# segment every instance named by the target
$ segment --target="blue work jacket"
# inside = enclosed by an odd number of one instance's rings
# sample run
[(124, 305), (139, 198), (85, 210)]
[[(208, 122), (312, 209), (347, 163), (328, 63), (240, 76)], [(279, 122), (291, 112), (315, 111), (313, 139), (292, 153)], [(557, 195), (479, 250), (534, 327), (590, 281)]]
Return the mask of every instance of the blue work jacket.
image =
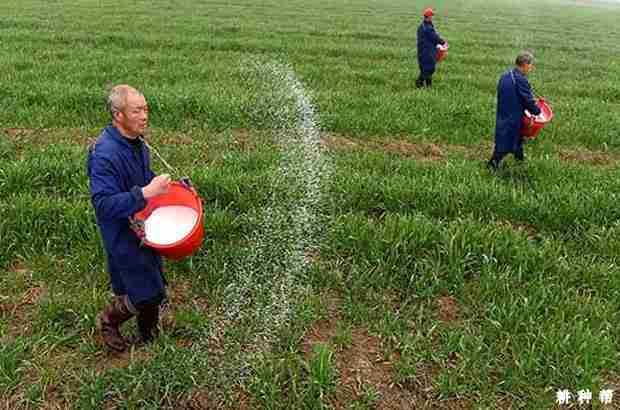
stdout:
[(497, 87), (497, 104), (495, 138), (495, 150), (498, 152), (517, 152), (521, 145), (521, 138), (520, 131), (522, 124), (522, 118), (526, 108), (531, 114), (536, 115), (540, 114), (540, 109), (537, 105), (533, 96), (530, 85), (525, 75), (519, 70), (515, 68), (504, 73), (500, 78)]
[(165, 280), (163, 274), (161, 257), (155, 250), (140, 245), (140, 240), (130, 227), (128, 218), (145, 207), (146, 203), (141, 188), (147, 185), (155, 176), (151, 169), (148, 148), (140, 141), (135, 145), (122, 135), (117, 128), (111, 125), (104, 129), (93, 146), (89, 149), (87, 165), (91, 197), (107, 256), (108, 267), (113, 291), (117, 296), (127, 294), (133, 306), (165, 296)]
[(439, 37), (435, 30), (432, 22), (430, 21), (424, 20), (420, 25), (417, 31), (417, 53), (418, 61), (421, 73), (425, 75), (431, 75), (435, 72), (436, 64), (437, 44), (445, 44), (445, 41)]

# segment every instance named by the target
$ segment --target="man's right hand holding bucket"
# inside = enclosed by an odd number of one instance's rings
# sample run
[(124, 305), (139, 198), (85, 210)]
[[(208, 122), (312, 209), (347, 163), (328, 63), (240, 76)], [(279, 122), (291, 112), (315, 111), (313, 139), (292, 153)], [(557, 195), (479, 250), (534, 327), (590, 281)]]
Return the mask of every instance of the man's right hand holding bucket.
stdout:
[(151, 198), (155, 196), (163, 194), (167, 192), (171, 181), (169, 174), (163, 174), (157, 176), (153, 178), (149, 184), (142, 188), (142, 192), (145, 199)]

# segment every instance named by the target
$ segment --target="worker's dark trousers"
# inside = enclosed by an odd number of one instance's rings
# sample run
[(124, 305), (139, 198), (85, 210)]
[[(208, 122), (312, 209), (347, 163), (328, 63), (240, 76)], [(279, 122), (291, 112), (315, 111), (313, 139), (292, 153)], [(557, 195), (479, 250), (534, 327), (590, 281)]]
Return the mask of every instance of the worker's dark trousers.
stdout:
[[(500, 164), (504, 157), (511, 152), (500, 152), (496, 150), (493, 153), (492, 158), (488, 161), (488, 166), (494, 169), (498, 169)], [(521, 144), (519, 144), (518, 149), (513, 152), (516, 161), (523, 161), (524, 157), (523, 148)]]
[(420, 73), (420, 75), (416, 81), (416, 86), (417, 88), (421, 88), (424, 86), (431, 87), (432, 85), (432, 74), (426, 74)]

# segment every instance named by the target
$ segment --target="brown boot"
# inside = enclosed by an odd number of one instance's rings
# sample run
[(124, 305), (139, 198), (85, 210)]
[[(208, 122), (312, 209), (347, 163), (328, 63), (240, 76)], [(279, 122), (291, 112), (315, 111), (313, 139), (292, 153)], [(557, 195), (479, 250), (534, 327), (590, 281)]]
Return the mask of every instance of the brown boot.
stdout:
[(121, 352), (127, 349), (127, 343), (120, 333), (119, 329), (120, 325), (135, 315), (129, 310), (123, 296), (115, 296), (111, 303), (97, 318), (97, 327), (98, 327), (104, 342), (108, 347), (116, 351)]
[(159, 333), (158, 325), (159, 319), (159, 305), (155, 304), (150, 304), (141, 308), (137, 316), (137, 323), (142, 343), (150, 343)]

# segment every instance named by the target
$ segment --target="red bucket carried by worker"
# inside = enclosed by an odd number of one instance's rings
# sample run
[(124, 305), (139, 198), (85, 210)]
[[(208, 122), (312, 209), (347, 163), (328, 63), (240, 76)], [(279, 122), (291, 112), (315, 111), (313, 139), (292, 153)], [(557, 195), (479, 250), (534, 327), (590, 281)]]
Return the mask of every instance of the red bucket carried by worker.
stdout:
[(436, 62), (438, 63), (445, 59), (447, 56), (448, 44), (446, 41), (443, 45), (439, 44), (436, 47)]
[(141, 239), (144, 244), (158, 251), (161, 255), (171, 259), (180, 259), (196, 252), (202, 243), (204, 235), (202, 201), (188, 179), (182, 179), (182, 182), (174, 181), (170, 183), (168, 192), (148, 199), (146, 207), (134, 215), (130, 222), (131, 227)]
[(529, 140), (535, 139), (537, 135), (543, 127), (553, 119), (553, 112), (549, 104), (543, 98), (539, 97), (536, 99), (536, 103), (541, 110), (541, 114), (535, 117), (526, 110), (522, 119), (521, 135), (524, 139)]

